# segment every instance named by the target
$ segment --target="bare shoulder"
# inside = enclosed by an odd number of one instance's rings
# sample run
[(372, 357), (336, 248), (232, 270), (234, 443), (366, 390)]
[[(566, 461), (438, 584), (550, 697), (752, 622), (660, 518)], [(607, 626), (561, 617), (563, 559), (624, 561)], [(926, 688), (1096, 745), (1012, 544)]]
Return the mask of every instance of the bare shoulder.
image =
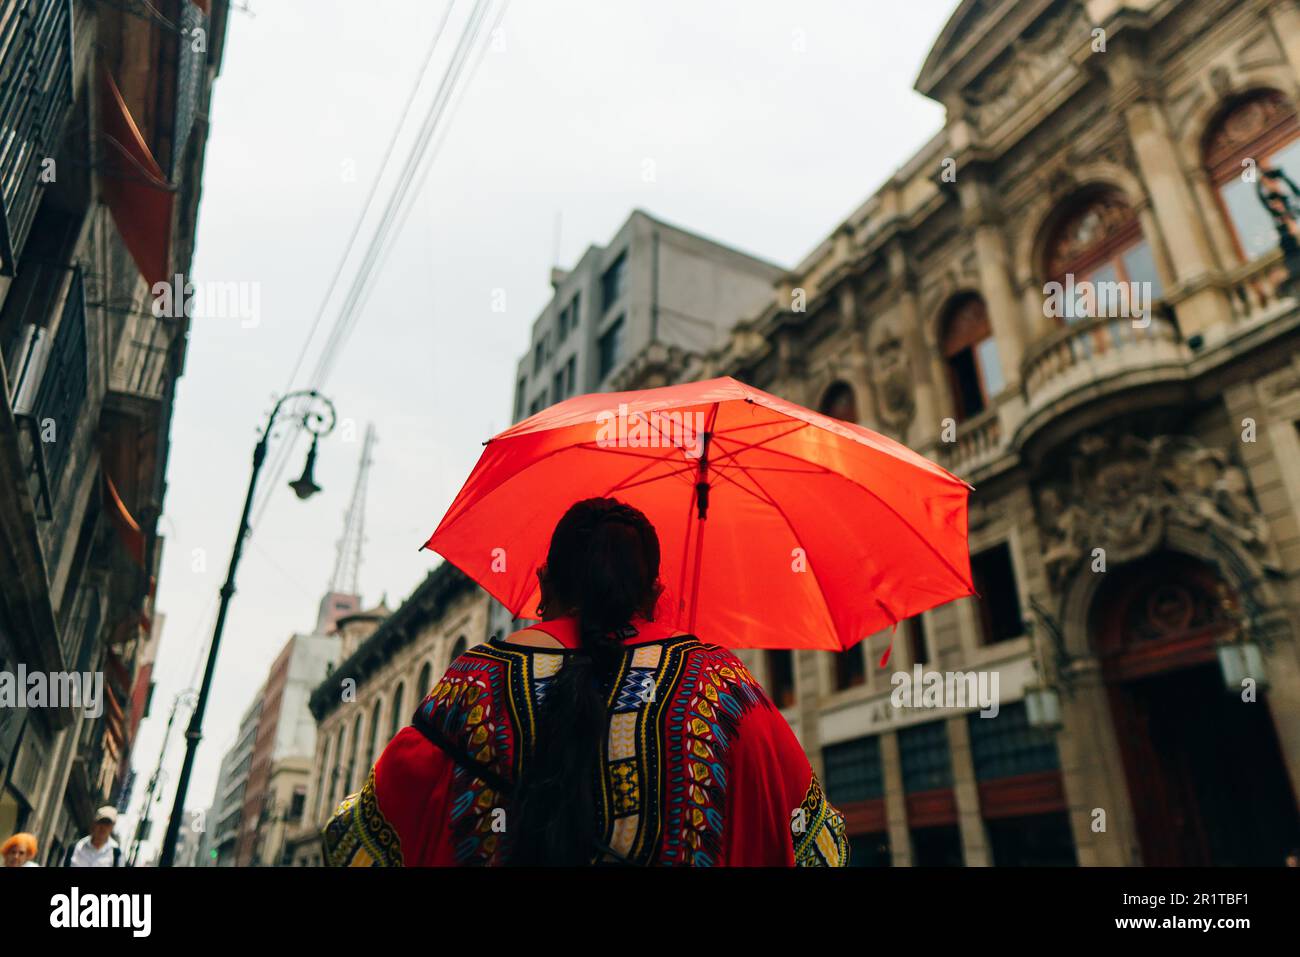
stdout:
[(564, 648), (563, 644), (547, 633), (537, 629), (527, 628), (514, 633), (505, 639), (508, 644), (520, 645), (529, 647), (548, 648)]

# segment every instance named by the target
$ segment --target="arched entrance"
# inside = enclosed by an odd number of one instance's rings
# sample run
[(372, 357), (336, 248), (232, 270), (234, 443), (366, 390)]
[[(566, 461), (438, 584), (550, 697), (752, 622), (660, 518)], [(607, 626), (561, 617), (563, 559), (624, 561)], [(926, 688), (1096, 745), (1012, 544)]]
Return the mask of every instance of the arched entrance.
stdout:
[(1089, 626), (1105, 680), (1145, 866), (1279, 865), (1300, 839), (1300, 819), (1263, 692), (1253, 704), (1226, 689), (1217, 661), (1216, 641), (1237, 626), (1224, 605), (1235, 600), (1213, 568), (1186, 555), (1165, 551), (1109, 571), (1092, 605)]

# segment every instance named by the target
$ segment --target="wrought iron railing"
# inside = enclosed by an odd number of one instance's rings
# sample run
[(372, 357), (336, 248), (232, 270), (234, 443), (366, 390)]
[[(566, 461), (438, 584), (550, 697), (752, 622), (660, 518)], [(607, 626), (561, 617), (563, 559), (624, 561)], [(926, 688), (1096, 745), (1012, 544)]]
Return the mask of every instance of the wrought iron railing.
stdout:
[(46, 506), (46, 517), (52, 517), (50, 505), (57, 492), (73, 443), (78, 432), (88, 390), (88, 360), (85, 297), (81, 269), (76, 267), (72, 274), (58, 327), (30, 415), (36, 462)]
[(12, 275), (34, 220), (42, 191), (42, 162), (55, 153), (72, 98), (72, 0), (8, 0), (0, 6), (0, 274)]

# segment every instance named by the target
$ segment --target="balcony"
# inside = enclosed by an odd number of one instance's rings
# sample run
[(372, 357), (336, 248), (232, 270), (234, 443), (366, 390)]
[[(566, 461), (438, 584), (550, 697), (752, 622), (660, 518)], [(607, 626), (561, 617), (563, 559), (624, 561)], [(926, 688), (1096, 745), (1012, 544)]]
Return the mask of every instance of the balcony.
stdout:
[(1041, 424), (1100, 397), (1139, 387), (1184, 382), (1192, 355), (1173, 320), (1157, 305), (1151, 309), (1146, 326), (1131, 318), (1089, 317), (1063, 327), (1031, 346), (1022, 363), (1021, 373), (1025, 404), (1025, 419), (1018, 430), (1020, 439)]
[(40, 202), (42, 161), (56, 154), (64, 122), (72, 100), (72, 0), (19, 0), (4, 4), (0, 13), (0, 274), (13, 275)]

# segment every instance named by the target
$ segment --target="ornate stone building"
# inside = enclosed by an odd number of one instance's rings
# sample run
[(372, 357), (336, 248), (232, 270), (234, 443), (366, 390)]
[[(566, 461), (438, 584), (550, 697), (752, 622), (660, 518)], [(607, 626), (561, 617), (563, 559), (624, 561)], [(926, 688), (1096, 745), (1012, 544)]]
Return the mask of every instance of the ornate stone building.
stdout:
[[(695, 357), (652, 343), (617, 377), (616, 390), (725, 375), (896, 437), (969, 481), (971, 563), (980, 595), (935, 609), (843, 654), (750, 652), (850, 824), (857, 863), (1279, 864), (1300, 837), (1300, 311), (1267, 201), (1281, 211), (1300, 176), (1300, 6), (1290, 0), (962, 0), (925, 62), (915, 88), (947, 107), (946, 125), (781, 282), (766, 311), (740, 323), (723, 348)], [(891, 674), (920, 664), (925, 671), (997, 673), (1000, 713), (894, 707)]]

